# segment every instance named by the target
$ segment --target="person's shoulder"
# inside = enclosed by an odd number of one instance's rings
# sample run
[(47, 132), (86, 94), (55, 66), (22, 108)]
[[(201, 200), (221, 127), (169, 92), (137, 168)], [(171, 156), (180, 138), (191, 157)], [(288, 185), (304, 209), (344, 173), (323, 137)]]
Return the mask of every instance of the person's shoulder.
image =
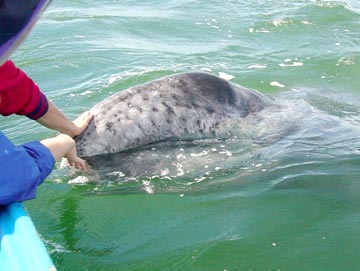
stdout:
[(17, 70), (17, 68), (13, 62), (14, 61), (8, 60), (7, 61), (3, 63), (0, 67), (0, 79), (2, 78), (6, 78), (13, 75)]
[(9, 60), (5, 61), (0, 67), (0, 70), (14, 69), (15, 68), (16, 70), (16, 67), (13, 61)]

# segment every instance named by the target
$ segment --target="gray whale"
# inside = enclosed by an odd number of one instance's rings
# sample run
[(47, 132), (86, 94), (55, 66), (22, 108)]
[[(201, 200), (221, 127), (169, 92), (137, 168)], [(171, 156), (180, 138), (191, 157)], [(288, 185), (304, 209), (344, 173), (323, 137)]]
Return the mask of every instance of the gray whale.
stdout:
[(196, 72), (171, 75), (137, 86), (119, 92), (107, 98), (93, 107), (90, 112), (95, 116), (87, 128), (76, 140), (78, 155), (82, 157), (90, 157), (105, 154), (116, 153), (152, 143), (169, 140), (179, 140), (222, 137), (222, 126), (228, 119), (243, 119), (263, 109), (270, 101), (268, 97), (257, 92), (232, 83), (211, 74)]

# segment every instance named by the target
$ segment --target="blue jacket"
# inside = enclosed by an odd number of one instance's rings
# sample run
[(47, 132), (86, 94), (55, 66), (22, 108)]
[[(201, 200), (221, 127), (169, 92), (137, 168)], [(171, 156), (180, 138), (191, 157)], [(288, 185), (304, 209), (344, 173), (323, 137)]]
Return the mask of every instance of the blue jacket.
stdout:
[(40, 185), (51, 172), (54, 166), (55, 161), (49, 149), (43, 145), (39, 141), (35, 141), (17, 146), (10, 142), (8, 138), (4, 134), (0, 132), (0, 205), (6, 205), (15, 202), (27, 200), (35, 198), (37, 186)]

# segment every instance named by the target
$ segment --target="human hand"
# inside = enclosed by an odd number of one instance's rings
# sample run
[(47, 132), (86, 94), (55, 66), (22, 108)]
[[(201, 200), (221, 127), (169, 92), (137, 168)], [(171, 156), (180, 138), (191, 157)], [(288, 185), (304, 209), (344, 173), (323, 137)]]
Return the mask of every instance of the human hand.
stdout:
[(70, 137), (74, 137), (80, 135), (86, 128), (90, 122), (93, 116), (89, 111), (86, 111), (73, 121), (70, 121), (51, 101), (47, 99), (48, 105), (48, 110), (45, 115), (38, 119), (36, 121), (48, 128), (59, 131), (61, 133), (69, 135)]
[(66, 153), (64, 157), (67, 159), (70, 166), (74, 166), (76, 169), (80, 169), (85, 171), (86, 169), (86, 161), (82, 159), (79, 157), (78, 156), (76, 151), (76, 147), (75, 146), (67, 153)]
[(91, 111), (87, 111), (83, 113), (73, 121), (75, 128), (72, 135), (74, 136), (78, 136), (79, 135), (86, 129), (93, 117), (93, 115), (89, 112)]

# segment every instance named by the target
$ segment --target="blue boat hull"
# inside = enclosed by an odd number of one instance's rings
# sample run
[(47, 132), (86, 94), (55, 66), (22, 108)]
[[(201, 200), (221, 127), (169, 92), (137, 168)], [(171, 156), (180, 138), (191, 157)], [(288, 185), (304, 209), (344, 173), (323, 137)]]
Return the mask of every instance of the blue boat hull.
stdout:
[(0, 270), (13, 271), (57, 271), (46, 249), (44, 244), (40, 238), (31, 219), (28, 215), (22, 203), (15, 203), (8, 206), (1, 207), (0, 212)]

